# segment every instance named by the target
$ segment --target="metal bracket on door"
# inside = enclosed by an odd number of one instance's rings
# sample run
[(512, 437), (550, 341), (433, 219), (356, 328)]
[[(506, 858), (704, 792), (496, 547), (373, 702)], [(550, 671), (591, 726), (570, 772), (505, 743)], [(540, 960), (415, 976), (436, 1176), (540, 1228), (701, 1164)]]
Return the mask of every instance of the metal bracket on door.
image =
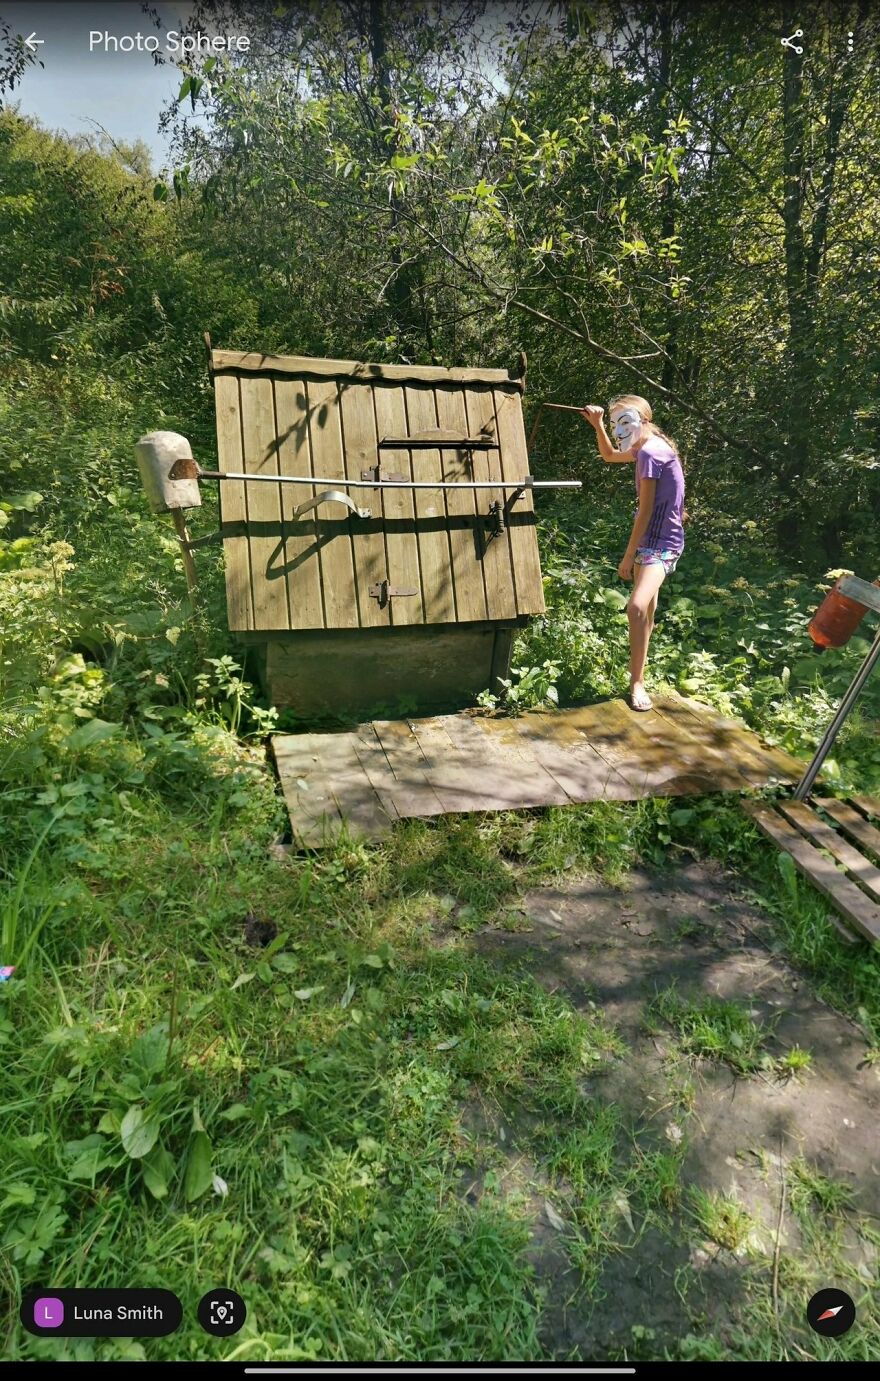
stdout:
[(489, 507), (486, 520), (488, 531), (488, 540), (491, 541), (494, 537), (503, 535), (513, 506), (523, 495), (526, 488), (532, 487), (532, 477), (528, 475), (522, 486), (512, 491), (506, 501), (496, 500)]
[(487, 518), (488, 539), (503, 535), (505, 528), (506, 507), (500, 500), (496, 500), (489, 507)]
[(361, 481), (373, 481), (377, 488), (381, 482), (388, 482), (403, 483), (406, 478), (403, 474), (393, 472), (391, 473), (383, 472), (381, 468), (381, 464), (377, 463), (374, 467), (361, 470)]
[(371, 518), (371, 509), (357, 507), (348, 495), (336, 490), (325, 490), (310, 500), (294, 508), (290, 517), (297, 519), (312, 511), (323, 503), (331, 501), (341, 503), (345, 506), (356, 516), (363, 518)]
[(417, 589), (391, 586), (387, 579), (383, 580), (369, 587), (369, 596), (378, 600), (380, 607), (385, 607), (390, 599), (400, 597), (410, 597), (418, 594)]

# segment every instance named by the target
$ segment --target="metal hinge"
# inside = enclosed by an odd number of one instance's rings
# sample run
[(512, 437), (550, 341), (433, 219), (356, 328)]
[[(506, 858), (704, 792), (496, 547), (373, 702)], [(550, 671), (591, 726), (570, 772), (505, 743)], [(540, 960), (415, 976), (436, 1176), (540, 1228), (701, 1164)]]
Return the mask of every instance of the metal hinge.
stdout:
[(384, 481), (391, 482), (404, 482), (407, 477), (402, 474), (394, 472), (383, 472), (381, 468), (381, 464), (377, 462), (375, 466), (361, 470), (361, 481), (371, 481), (378, 486), (379, 483)]
[(418, 594), (418, 590), (414, 588), (406, 588), (391, 586), (387, 578), (369, 587), (369, 596), (378, 600), (380, 607), (384, 607), (390, 599), (400, 597), (410, 597)]

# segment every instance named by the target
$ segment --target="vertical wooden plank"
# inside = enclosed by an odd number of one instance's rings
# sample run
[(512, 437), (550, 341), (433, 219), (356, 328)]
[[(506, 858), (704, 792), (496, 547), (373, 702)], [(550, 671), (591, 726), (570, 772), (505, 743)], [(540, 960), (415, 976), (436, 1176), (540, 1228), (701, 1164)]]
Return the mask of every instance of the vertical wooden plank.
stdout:
[[(284, 525), (288, 599), (291, 629), (324, 628), (318, 526), (312, 515), (300, 520), (292, 519), (294, 507), (311, 499), (316, 491), (311, 485), (280, 485), (282, 516)], [(280, 474), (307, 476), (313, 474), (308, 431), (308, 391), (304, 381), (290, 378), (276, 380), (274, 384)]]
[[(484, 521), (491, 505), (496, 501), (505, 502), (505, 490), (476, 490), (482, 537), (482, 563), (488, 618), (492, 620), (516, 617), (517, 607), (509, 531), (490, 538), (488, 524)], [(477, 435), (488, 425), (497, 436), (494, 396), (492, 390), (470, 388), (463, 390), (468, 422), (468, 434)], [(474, 453), (474, 479), (482, 481), (503, 479), (500, 451)]]
[[(389, 602), (390, 619), (392, 626), (426, 622), (415, 523), (414, 494), (413, 490), (395, 489), (372, 494), (368, 491), (361, 491), (363, 505), (376, 507), (376, 500), (381, 498), (385, 532), (385, 542), (388, 576), (391, 583), (402, 588), (416, 588), (418, 595)], [(377, 437), (407, 435), (406, 407), (403, 388), (377, 385), (373, 390)], [(404, 450), (379, 453), (378, 459), (386, 470), (412, 480), (411, 452)]]
[(372, 726), (395, 778), (393, 802), (400, 816), (435, 816), (445, 813), (445, 807), (435, 791), (430, 779), (429, 768), (410, 723), (405, 721), (375, 720)]
[[(384, 604), (369, 594), (370, 586), (387, 578), (387, 567), (380, 494), (369, 495), (369, 491), (355, 489), (347, 491), (358, 507), (371, 507), (371, 519), (350, 518), (355, 574), (359, 598), (359, 611), (361, 627), (387, 626), (390, 622), (390, 600)], [(347, 478), (359, 480), (365, 464), (377, 463), (378, 456), (372, 385), (344, 382), (340, 394), (344, 462)]]
[[(231, 631), (245, 631), (254, 629), (249, 543), (246, 530), (243, 525), (241, 533), (224, 538), (224, 559), (228, 626)], [(221, 471), (243, 472), (240, 406), (238, 379), (231, 376), (216, 376), (214, 382), (218, 456), (218, 466)], [(221, 531), (225, 524), (245, 524), (247, 520), (247, 502), (244, 482), (229, 481), (218, 484)]]
[[(455, 587), (458, 622), (485, 620), (488, 616), (481, 558), (483, 533), (478, 530), (479, 521), (478, 490), (446, 491), (447, 509), (450, 519), (450, 540), (452, 568)], [(462, 390), (437, 387), (435, 393), (439, 427), (453, 429), (461, 436), (467, 435), (468, 421)], [(474, 480), (472, 457), (480, 453), (445, 449), (440, 452), (443, 479), (448, 482), (465, 482)]]
[(367, 723), (358, 726), (353, 734), (354, 746), (359, 762), (390, 821), (397, 821), (400, 817), (394, 799), (398, 783), (373, 724)]
[[(254, 629), (287, 629), (289, 625), (280, 496), (280, 486), (266, 483), (246, 485), (254, 620)], [(278, 474), (278, 463), (272, 380), (268, 377), (241, 379), (240, 391), (243, 452), (246, 472), (256, 474)]]
[[(445, 496), (442, 490), (414, 490), (418, 542), (426, 623), (454, 622), (456, 614)], [(438, 428), (433, 391), (427, 387), (407, 387), (405, 391), (409, 434)], [(439, 480), (441, 476), (440, 455), (438, 449), (420, 449), (409, 452), (413, 480)]]
[[(528, 488), (511, 508), (509, 527), (517, 610), (521, 614), (537, 614), (545, 611), (533, 494)], [(529, 466), (520, 394), (495, 390), (496, 415), (503, 477), (508, 481), (522, 479), (529, 473)]]
[(272, 750), (294, 834), (306, 847), (326, 847), (336, 838), (342, 826), (341, 816), (326, 770), (326, 741), (332, 735), (304, 734), (300, 735), (274, 735), (271, 740)]
[[(347, 628), (359, 626), (358, 590), (356, 585), (350, 521), (340, 516), (344, 511), (338, 505), (316, 509), (316, 528), (319, 535), (325, 618), (326, 628)], [(308, 384), (309, 416), (309, 437), (314, 475), (332, 480), (345, 478), (339, 403), (339, 384), (334, 381), (315, 380)]]

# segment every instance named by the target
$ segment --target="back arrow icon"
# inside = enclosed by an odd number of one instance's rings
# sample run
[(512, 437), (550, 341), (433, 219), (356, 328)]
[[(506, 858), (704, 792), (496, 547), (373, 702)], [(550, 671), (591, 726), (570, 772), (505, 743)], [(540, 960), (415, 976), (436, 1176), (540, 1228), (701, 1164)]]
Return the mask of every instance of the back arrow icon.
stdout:
[(38, 46), (43, 44), (46, 40), (37, 39), (35, 31), (23, 41), (32, 53), (37, 51)]

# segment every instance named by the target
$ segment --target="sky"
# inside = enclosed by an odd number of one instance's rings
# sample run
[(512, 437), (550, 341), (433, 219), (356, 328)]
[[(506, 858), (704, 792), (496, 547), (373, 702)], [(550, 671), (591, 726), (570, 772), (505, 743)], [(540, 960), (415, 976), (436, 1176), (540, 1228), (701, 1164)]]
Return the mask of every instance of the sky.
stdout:
[(158, 131), (160, 111), (170, 96), (179, 89), (180, 77), (172, 62), (157, 66), (149, 52), (106, 52), (101, 42), (90, 51), (90, 30), (118, 38), (128, 35), (158, 36), (164, 49), (166, 31), (176, 31), (190, 7), (187, 3), (158, 3), (163, 28), (159, 31), (136, 0), (0, 0), (0, 16), (18, 33), (44, 40), (37, 50), (45, 68), (30, 66), (8, 99), (25, 114), (36, 116), (46, 128), (77, 134), (96, 132), (95, 121), (117, 141), (133, 142), (141, 138), (151, 149), (157, 172), (167, 163), (167, 140)]

